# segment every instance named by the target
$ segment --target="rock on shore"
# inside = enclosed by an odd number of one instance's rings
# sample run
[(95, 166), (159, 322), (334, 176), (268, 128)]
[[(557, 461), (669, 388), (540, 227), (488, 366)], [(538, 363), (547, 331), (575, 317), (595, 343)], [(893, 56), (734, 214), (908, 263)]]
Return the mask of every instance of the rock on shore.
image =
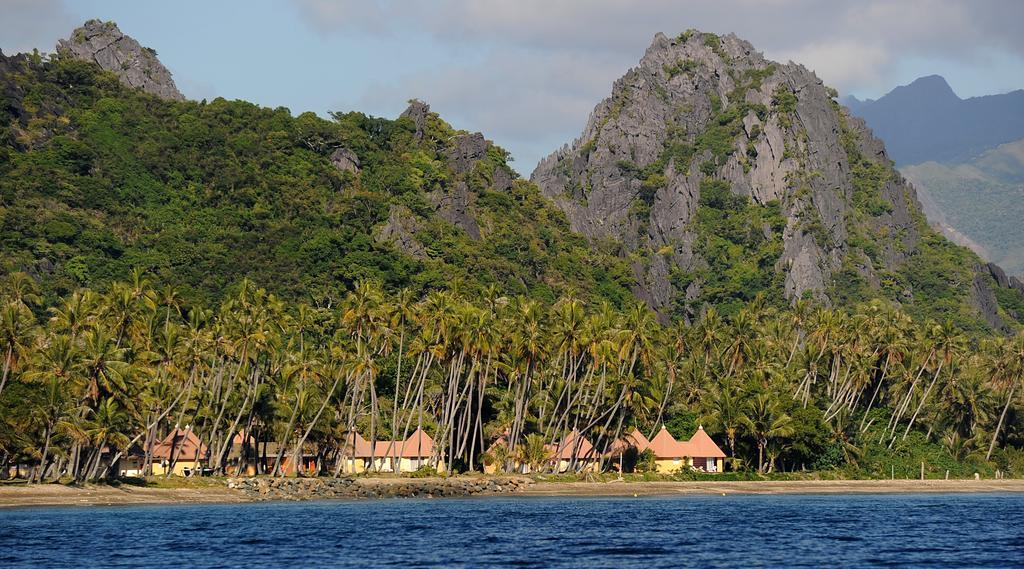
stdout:
[(519, 477), (485, 478), (373, 479), (349, 478), (234, 478), (228, 480), (228, 488), (240, 491), (249, 498), (260, 501), (271, 500), (286, 500), (299, 501), (325, 499), (419, 498), (460, 497), (518, 492), (534, 482), (530, 479)]

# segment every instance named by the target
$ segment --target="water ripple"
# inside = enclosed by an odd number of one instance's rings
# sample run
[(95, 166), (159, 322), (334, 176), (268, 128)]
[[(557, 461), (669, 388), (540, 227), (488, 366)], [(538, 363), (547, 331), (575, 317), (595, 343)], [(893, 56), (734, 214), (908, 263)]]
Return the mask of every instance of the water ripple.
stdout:
[(366, 566), (445, 567), (674, 567), (682, 565), (705, 567), (858, 567), (863, 566), (1024, 567), (1024, 497), (1015, 495), (850, 496), (690, 496), (666, 498), (554, 498), (532, 499), (510, 498), (261, 504), (19, 509), (0, 511), (0, 566), (12, 569), (34, 567), (135, 567), (153, 564), (196, 568), (286, 566), (360, 567)]

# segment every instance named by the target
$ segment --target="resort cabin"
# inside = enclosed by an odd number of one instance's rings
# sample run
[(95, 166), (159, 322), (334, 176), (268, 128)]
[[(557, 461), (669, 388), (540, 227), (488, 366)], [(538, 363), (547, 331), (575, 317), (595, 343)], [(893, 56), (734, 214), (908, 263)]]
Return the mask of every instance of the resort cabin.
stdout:
[[(412, 472), (430, 464), (431, 457), (434, 451), (434, 441), (422, 428), (418, 428), (407, 439), (399, 441), (378, 441), (372, 444), (358, 433), (354, 433), (354, 440), (350, 447), (349, 455), (345, 460), (342, 470), (347, 473), (355, 473), (367, 471), (384, 472)], [(444, 465), (438, 462), (436, 470), (444, 472)]]
[(111, 469), (120, 477), (140, 477), (144, 475), (145, 458), (145, 454), (142, 448), (137, 445), (133, 445), (130, 449), (123, 453), (119, 459), (115, 469)]
[(659, 432), (641, 452), (648, 449), (654, 453), (656, 469), (657, 473), (672, 473), (688, 469), (692, 469), (707, 472), (722, 472), (724, 468), (724, 461), (725, 455), (721, 450), (707, 434), (701, 425), (689, 441), (677, 441), (663, 425)]
[[(508, 449), (508, 431), (500, 436), (486, 449), (483, 459), (483, 469), (485, 474), (495, 474), (504, 469), (504, 461), (512, 458)], [(519, 461), (514, 461), (513, 468), (520, 473), (524, 473), (525, 466), (517, 462)]]
[[(294, 446), (290, 441), (285, 447), (281, 462), (281, 472), (286, 475), (297, 474), (297, 464), (301, 463), (303, 473), (315, 473), (319, 472), (317, 452), (309, 445), (304, 445), (300, 452), (297, 462), (293, 456)], [(281, 446), (278, 442), (269, 441), (262, 445), (259, 460), (263, 473), (270, 473), (274, 472)]]
[(152, 475), (157, 476), (164, 475), (170, 470), (174, 475), (183, 476), (191, 476), (200, 472), (208, 457), (208, 449), (190, 428), (183, 429), (175, 429), (166, 437), (154, 446), (152, 454)]
[[(600, 468), (600, 455), (589, 441), (575, 429), (557, 443), (544, 445), (547, 456), (544, 462), (551, 471), (562, 473), (571, 471), (580, 472), (598, 472)], [(515, 455), (509, 456), (508, 445), (508, 435), (501, 435), (489, 448), (486, 453), (490, 459), (484, 461), (484, 474), (494, 474), (504, 469), (504, 460), (511, 459), (513, 471), (520, 474), (530, 474), (533, 470), (529, 464), (522, 463), (515, 459)]]
[(598, 472), (600, 468), (600, 457), (593, 445), (575, 429), (574, 429), (557, 444), (546, 445), (551, 454), (551, 465), (554, 471), (560, 473), (573, 471), (578, 472)]
[(720, 472), (724, 472), (724, 460), (726, 455), (704, 430), (703, 426), (699, 426), (696, 432), (687, 443), (691, 467), (697, 470), (710, 473)]
[(611, 468), (621, 473), (626, 472), (634, 472), (636, 463), (639, 457), (639, 453), (649, 446), (650, 442), (638, 429), (634, 428), (631, 432), (613, 443), (606, 455)]

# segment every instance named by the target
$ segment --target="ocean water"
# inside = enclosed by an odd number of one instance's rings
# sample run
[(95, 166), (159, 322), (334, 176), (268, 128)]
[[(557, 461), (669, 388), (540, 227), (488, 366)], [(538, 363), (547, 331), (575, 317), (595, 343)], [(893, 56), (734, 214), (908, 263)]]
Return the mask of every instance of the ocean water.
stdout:
[(957, 495), (786, 496), (695, 496), (664, 498), (498, 498), (167, 506), (65, 507), (0, 510), (0, 568), (39, 567), (363, 567), (367, 566), (440, 567), (759, 567), (1024, 567), (1024, 496), (989, 494)]

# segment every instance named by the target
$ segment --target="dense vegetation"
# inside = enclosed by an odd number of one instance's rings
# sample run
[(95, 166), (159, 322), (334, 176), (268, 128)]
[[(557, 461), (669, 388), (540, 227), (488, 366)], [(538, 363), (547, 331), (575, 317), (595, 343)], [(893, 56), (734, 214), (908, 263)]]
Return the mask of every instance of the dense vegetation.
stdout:
[[(962, 257), (943, 240), (928, 241), (889, 286), (894, 296), (914, 284), (908, 315), (882, 300), (859, 306), (857, 271), (840, 280), (850, 291), (842, 308), (781, 304), (778, 259), (783, 222), (778, 203), (756, 205), (711, 176), (734, 142), (741, 114), (734, 108), (717, 109), (716, 127), (692, 143), (669, 139), (661, 165), (710, 151), (695, 224), (702, 238), (695, 245), (708, 265), (675, 280), (701, 278), (701, 299), (678, 310), (694, 316), (692, 324), (661, 325), (644, 305), (631, 303), (627, 262), (590, 249), (532, 184), (519, 180), (497, 187), (496, 174), (511, 174), (503, 151), (492, 145), (466, 170), (456, 170), (452, 153), (460, 134), (438, 118), (385, 120), (352, 113), (323, 118), (225, 100), (172, 103), (122, 88), (114, 76), (66, 58), (0, 57), (0, 359), (0, 464), (30, 463), (36, 480), (64, 475), (79, 480), (105, 477), (103, 449), (148, 451), (170, 429), (187, 426), (212, 450), (211, 465), (222, 471), (231, 438), (240, 428), (291, 453), (312, 445), (327, 473), (345, 452), (344, 438), (355, 429), (371, 440), (402, 437), (421, 425), (439, 442), (432, 460), (470, 471), (505, 455), (526, 458), (575, 427), (602, 450), (634, 426), (649, 434), (662, 423), (683, 438), (702, 422), (731, 456), (731, 469), (752, 472), (801, 469), (835, 470), (849, 476), (915, 473), (921, 461), (963, 476), (976, 470), (1024, 472), (1017, 398), (1024, 367), (1024, 340), (964, 337), (962, 298), (951, 288), (964, 282)], [(444, 215), (438, 199), (465, 185), (478, 239)], [(861, 181), (853, 197), (868, 216), (886, 213), (876, 198), (881, 173), (855, 161)], [(378, 237), (396, 214), (412, 245)], [(650, 200), (665, 176), (634, 167)], [(358, 157), (358, 168), (335, 168), (329, 156), (341, 147)], [(924, 306), (956, 316), (959, 327), (927, 320)], [(501, 433), (509, 433), (505, 452), (484, 453)], [(857, 249), (872, 255), (870, 234)], [(793, 104), (780, 92), (779, 108)], [(1024, 303), (1016, 294), (1002, 303)]]
[[(51, 309), (49, 319), (36, 320), (32, 308), (39, 299), (31, 279), (17, 273), (4, 282), (0, 326), (3, 378), (0, 388), (0, 461), (34, 464), (35, 479), (65, 475), (82, 480), (105, 475), (100, 449), (146, 448), (174, 427), (191, 429), (211, 450), (211, 464), (220, 470), (233, 434), (241, 428), (290, 452), (312, 445), (326, 474), (345, 452), (346, 433), (357, 430), (371, 440), (405, 436), (421, 425), (437, 442), (433, 459), (461, 470), (481, 469), (482, 462), (516, 454), (529, 463), (539, 443), (559, 440), (569, 429), (578, 429), (602, 451), (634, 426), (649, 434), (664, 423), (678, 436), (688, 436), (701, 422), (731, 457), (731, 469), (762, 472), (801, 469), (836, 470), (846, 476), (916, 475), (921, 461), (934, 476), (948, 469), (955, 477), (996, 470), (1024, 475), (1024, 437), (1018, 400), (1024, 368), (1024, 336), (972, 345), (951, 323), (915, 322), (895, 308), (875, 301), (850, 314), (801, 302), (791, 311), (776, 311), (759, 296), (726, 320), (711, 308), (695, 325), (662, 327), (640, 303), (622, 311), (567, 296), (550, 305), (523, 297), (486, 296), (473, 300), (442, 290), (417, 299), (408, 289), (390, 296), (376, 283), (359, 283), (336, 308), (287, 303), (247, 282), (215, 308), (185, 303), (172, 287), (153, 287), (141, 274), (102, 293), (78, 290)], [(509, 437), (506, 452), (483, 453), (502, 432)]]
[[(294, 118), (286, 108), (270, 109), (239, 101), (168, 102), (122, 87), (114, 76), (88, 64), (64, 58), (17, 56), (0, 60), (0, 272), (25, 271), (39, 278), (48, 305), (82, 286), (105, 286), (140, 267), (191, 300), (216, 304), (229, 287), (247, 276), (283, 297), (325, 305), (336, 303), (357, 279), (376, 278), (392, 291), (406, 286), (418, 294), (443, 287), (479, 294), (489, 286), (550, 301), (570, 287), (583, 296), (605, 298), (619, 305), (629, 296), (630, 276), (623, 262), (590, 251), (583, 239), (571, 233), (562, 213), (542, 199), (535, 186), (518, 180), (500, 192), (491, 182), (495, 171), (511, 174), (504, 151), (492, 145), (469, 173), (455, 174), (449, 156), (458, 133), (433, 114), (419, 133), (411, 119), (386, 120), (349, 112), (325, 121), (309, 112)], [(463, 182), (472, 194), (471, 212), (482, 233), (478, 240), (439, 216), (430, 195), (444, 195)], [(412, 255), (374, 234), (396, 208), (414, 228), (420, 254)], [(328, 156), (342, 146), (358, 156), (360, 171), (335, 169)]]
[(984, 251), (984, 256), (1000, 265), (1010, 274), (1024, 275), (1024, 225), (1020, 224), (1021, 199), (1024, 194), (1024, 140), (1017, 143), (1001, 146), (966, 164), (946, 165), (933, 162), (903, 167), (902, 171), (915, 185), (922, 194), (922, 201), (933, 210), (928, 213), (968, 238)]

